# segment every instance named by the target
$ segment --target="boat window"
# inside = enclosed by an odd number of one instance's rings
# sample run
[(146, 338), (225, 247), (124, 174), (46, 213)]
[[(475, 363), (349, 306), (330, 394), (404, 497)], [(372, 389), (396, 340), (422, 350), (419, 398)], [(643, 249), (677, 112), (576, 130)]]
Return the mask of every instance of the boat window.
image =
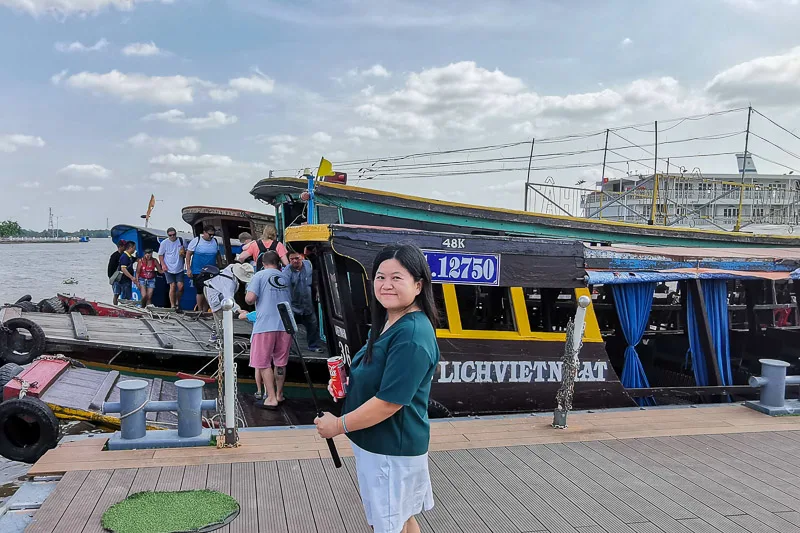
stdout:
[(508, 287), (475, 286), (469, 285), (457, 285), (455, 287), (462, 328), (466, 330), (516, 331), (513, 309), (510, 291)]
[(336, 318), (343, 319), (342, 306), (334, 259), (334, 257), (330, 254), (324, 254), (325, 268), (326, 274), (327, 274), (333, 309), (333, 313)]
[(538, 332), (565, 332), (570, 317), (575, 313), (574, 289), (542, 288), (534, 288), (528, 287), (523, 289), (528, 313), (531, 331)]
[(438, 329), (449, 329), (449, 324), (447, 314), (446, 306), (444, 298), (443, 289), (441, 284), (432, 284), (432, 289), (439, 320)]

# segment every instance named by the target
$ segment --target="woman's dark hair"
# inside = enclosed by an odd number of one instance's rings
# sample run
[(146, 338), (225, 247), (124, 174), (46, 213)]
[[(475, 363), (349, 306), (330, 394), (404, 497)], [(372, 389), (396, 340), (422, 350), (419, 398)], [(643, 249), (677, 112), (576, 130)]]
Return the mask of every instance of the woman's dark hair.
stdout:
[[(378, 269), (383, 262), (395, 258), (410, 274), (415, 282), (419, 281), (422, 285), (420, 293), (415, 299), (414, 303), (422, 310), (430, 321), (435, 329), (438, 325), (438, 315), (432, 289), (432, 280), (430, 268), (422, 251), (414, 244), (400, 244), (388, 246), (382, 249), (374, 259), (371, 278), (374, 282)], [(373, 288), (371, 292), (371, 329), (364, 360), (367, 364), (371, 361), (374, 342), (380, 335), (387, 319), (387, 311), (377, 299)]]

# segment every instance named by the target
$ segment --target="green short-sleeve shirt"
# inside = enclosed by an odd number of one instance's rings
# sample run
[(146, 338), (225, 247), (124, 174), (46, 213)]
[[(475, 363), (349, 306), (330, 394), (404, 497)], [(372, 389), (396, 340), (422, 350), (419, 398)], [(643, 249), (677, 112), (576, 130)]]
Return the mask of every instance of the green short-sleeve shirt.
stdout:
[(371, 427), (346, 434), (357, 446), (372, 453), (399, 456), (415, 456), (427, 453), (430, 439), (430, 428), (427, 410), (433, 376), (439, 360), (439, 351), (433, 326), (424, 312), (412, 312), (403, 316), (375, 341), (371, 363), (364, 363), (365, 346), (355, 356), (350, 367), (350, 381), (343, 409), (344, 414), (353, 411), (373, 397), (402, 406), (393, 416)]

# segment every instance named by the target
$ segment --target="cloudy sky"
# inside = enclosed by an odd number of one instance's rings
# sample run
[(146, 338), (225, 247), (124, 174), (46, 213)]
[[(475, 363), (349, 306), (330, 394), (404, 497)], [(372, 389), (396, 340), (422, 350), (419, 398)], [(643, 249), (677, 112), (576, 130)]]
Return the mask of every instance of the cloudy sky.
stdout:
[[(159, 201), (152, 219), (156, 227), (179, 224), (182, 205), (204, 204), (270, 211), (248, 194), (253, 184), (274, 169), (277, 175), (294, 175), (304, 167), (315, 167), (322, 154), (356, 178), (360, 164), (348, 161), (542, 139), (733, 109), (750, 104), (794, 133), (800, 133), (800, 49), (798, 0), (676, 0), (671, 2), (519, 0), (409, 0), (0, 0), (0, 219), (15, 218), (25, 227), (43, 229), (52, 206), (65, 230), (137, 222), (152, 192)], [(511, 158), (528, 156), (530, 144), (483, 152), (417, 156), (386, 172), (374, 169), (360, 185), (461, 201), (521, 208), (523, 171)], [(659, 155), (703, 172), (737, 172), (734, 156), (688, 157), (743, 150), (746, 111), (697, 120), (665, 122)], [(750, 138), (760, 173), (783, 173), (800, 166), (800, 140), (755, 115), (752, 130), (766, 140)], [(597, 152), (566, 159), (596, 165), (561, 169), (537, 161), (531, 180), (573, 185), (583, 179), (592, 184), (600, 175)], [(637, 127), (612, 138), (615, 172), (646, 171), (632, 145), (652, 142), (652, 127)], [(537, 147), (537, 156), (603, 148), (603, 135)], [(492, 169), (500, 172), (466, 175), (452, 169)], [(730, 133), (728, 137), (683, 143), (683, 139)], [(424, 168), (445, 161), (459, 165)], [(499, 163), (469, 163), (498, 158)]]

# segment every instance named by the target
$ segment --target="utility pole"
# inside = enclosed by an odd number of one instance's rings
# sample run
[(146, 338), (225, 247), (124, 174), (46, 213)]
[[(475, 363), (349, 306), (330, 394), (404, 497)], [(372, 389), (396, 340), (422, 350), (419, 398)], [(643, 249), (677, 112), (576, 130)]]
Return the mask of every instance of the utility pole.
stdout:
[[(665, 186), (664, 199), (663, 207), (664, 205), (664, 225), (667, 226), (668, 224), (668, 194), (670, 178), (669, 171), (669, 165), (670, 167), (669, 156), (666, 160)], [(675, 184), (675, 180), (672, 180), (673, 184)]]
[(658, 134), (657, 121), (655, 121), (654, 133), (655, 135), (654, 164), (654, 170), (653, 193), (651, 208), (650, 219), (648, 225), (654, 225), (658, 196), (659, 178), (657, 172), (658, 148)]
[(53, 219), (52, 208), (49, 208), (48, 232), (51, 238), (55, 238), (55, 230), (53, 222)]
[(752, 106), (748, 106), (748, 111), (746, 133), (744, 152), (742, 162), (741, 179), (737, 219), (736, 223), (733, 230), (737, 232), (741, 230), (741, 221), (743, 205), (744, 187), (744, 179), (748, 152), (749, 134), (752, 110)]
[(532, 138), (531, 145), (527, 175), (525, 189), (525, 197), (524, 195), (525, 200), (524, 211), (528, 211), (529, 193), (530, 176), (532, 163), (532, 158), (534, 151), (535, 142), (535, 138)]

